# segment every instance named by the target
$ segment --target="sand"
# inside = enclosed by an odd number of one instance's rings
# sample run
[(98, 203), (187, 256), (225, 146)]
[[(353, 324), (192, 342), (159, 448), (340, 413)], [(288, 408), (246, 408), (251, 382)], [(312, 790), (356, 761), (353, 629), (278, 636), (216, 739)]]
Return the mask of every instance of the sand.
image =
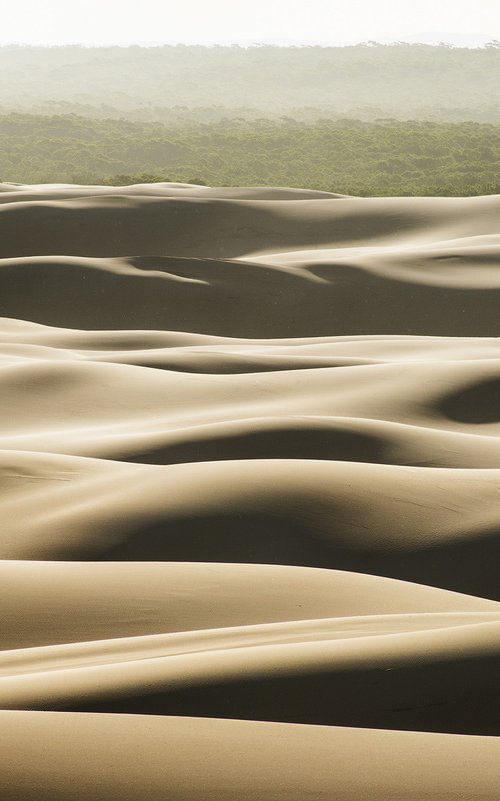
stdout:
[(390, 801), (497, 801), (500, 787), (500, 587), (497, 576), (500, 553), (500, 196), (472, 198), (356, 198), (283, 188), (232, 189), (160, 184), (116, 188), (2, 184), (0, 188), (0, 720), (0, 796), (7, 801), (144, 801), (301, 801), (311, 799)]

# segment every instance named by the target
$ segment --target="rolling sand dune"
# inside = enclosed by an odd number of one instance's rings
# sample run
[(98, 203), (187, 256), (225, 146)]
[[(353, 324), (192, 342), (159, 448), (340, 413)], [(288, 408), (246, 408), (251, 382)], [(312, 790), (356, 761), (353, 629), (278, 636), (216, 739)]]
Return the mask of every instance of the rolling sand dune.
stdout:
[(356, 198), (290, 189), (238, 189), (159, 184), (117, 188), (2, 184), (0, 188), (0, 732), (0, 797), (9, 801), (172, 799), (176, 801), (302, 801), (306, 798), (348, 801), (498, 800), (500, 783), (500, 583), (500, 198)]
[(495, 798), (498, 790), (498, 744), (496, 738), (292, 725), (274, 723), (170, 717), (118, 716), (111, 714), (82, 714), (20, 711), (0, 713), (0, 726), (10, 734), (0, 753), (1, 781), (13, 801), (50, 800), (58, 797), (74, 801), (86, 796), (101, 801), (124, 799), (142, 801), (146, 785), (149, 799), (163, 801), (166, 795), (184, 801), (263, 801), (285, 798), (300, 801), (306, 798), (333, 798), (342, 801), (367, 797), (376, 801), (398, 801), (402, 798), (415, 799)]

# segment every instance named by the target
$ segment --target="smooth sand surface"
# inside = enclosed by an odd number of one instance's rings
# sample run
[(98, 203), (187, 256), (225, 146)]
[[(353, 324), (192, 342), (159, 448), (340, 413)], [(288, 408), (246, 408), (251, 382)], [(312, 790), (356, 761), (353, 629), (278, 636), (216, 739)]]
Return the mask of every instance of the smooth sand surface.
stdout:
[(500, 785), (500, 583), (500, 196), (473, 198), (356, 198), (285, 188), (217, 188), (164, 183), (120, 188), (1, 184), (0, 197), (0, 797), (9, 801), (141, 801), (146, 798), (173, 801), (424, 801), (498, 801)]
[(57, 798), (73, 801), (88, 797), (100, 801), (143, 801), (145, 794), (154, 801), (172, 798), (182, 801), (270, 801), (316, 799), (392, 801), (429, 799), (447, 801), (497, 798), (500, 775), (498, 738), (324, 727), (227, 720), (212, 720), (178, 717), (130, 716), (126, 715), (19, 712), (0, 712), (0, 726), (10, 734), (0, 752), (0, 787), (12, 801), (52, 801)]

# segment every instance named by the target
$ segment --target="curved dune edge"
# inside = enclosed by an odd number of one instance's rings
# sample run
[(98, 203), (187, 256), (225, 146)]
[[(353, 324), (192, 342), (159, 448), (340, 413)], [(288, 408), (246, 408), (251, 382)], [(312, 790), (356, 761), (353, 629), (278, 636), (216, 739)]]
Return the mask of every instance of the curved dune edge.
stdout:
[(0, 512), (5, 520), (0, 543), (1, 559), (83, 559), (108, 561), (233, 562), (302, 565), (375, 574), (499, 600), (496, 566), (500, 547), (500, 470), (449, 469), (302, 459), (247, 459), (154, 466), (32, 455), (3, 451), (0, 462), (9, 489), (0, 500)]
[[(494, 735), (498, 727), (495, 702), (496, 678), (500, 664), (499, 638), (500, 604), (442, 590), (354, 573), (281, 566), (184, 563), (81, 563), (0, 561), (6, 623), (0, 658), (0, 708), (90, 711), (172, 715), (188, 712), (194, 716), (250, 719)], [(35, 609), (29, 595), (38, 598)], [(470, 697), (468, 687), (477, 687)]]
[(171, 182), (159, 182), (151, 184), (137, 184), (117, 187), (94, 185), (50, 184), (28, 185), (10, 182), (0, 183), (0, 203), (9, 203), (21, 201), (51, 199), (60, 200), (82, 197), (95, 196), (131, 195), (136, 196), (185, 197), (238, 199), (287, 200), (308, 199), (325, 199), (345, 196), (334, 193), (297, 188), (279, 187), (208, 187), (204, 185), (186, 184)]
[(69, 670), (102, 665), (117, 665), (138, 660), (240, 648), (251, 648), (266, 645), (299, 644), (317, 641), (324, 642), (367, 637), (386, 637), (393, 634), (452, 629), (463, 626), (467, 627), (466, 635), (476, 633), (470, 626), (500, 621), (500, 609), (496, 612), (473, 612), (415, 613), (388, 615), (375, 615), (259, 624), (168, 634), (158, 634), (99, 640), (0, 651), (0, 679), (52, 671)]
[[(414, 729), (474, 734), (496, 734), (497, 718), (491, 698), (500, 661), (500, 615), (471, 619), (433, 621), (429, 624), (398, 620), (396, 625), (408, 627), (396, 632), (384, 620), (370, 621), (371, 630), (348, 636), (337, 626), (323, 622), (275, 627), (213, 631), (130, 642), (124, 645), (104, 643), (64, 649), (64, 658), (56, 654), (61, 648), (31, 650), (29, 655), (11, 651), (0, 666), (0, 707), (4, 709), (81, 709), (160, 714), (179, 714), (181, 709), (206, 716), (336, 725), (361, 725), (374, 728)], [(467, 701), (467, 689), (475, 684), (473, 704)]]
[(300, 801), (307, 797), (334, 797), (342, 801), (356, 801), (363, 796), (378, 801), (411, 801), (428, 796), (437, 801), (463, 797), (496, 800), (500, 775), (500, 746), (497, 738), (378, 731), (374, 732), (360, 729), (290, 725), (269, 723), (133, 716), (22, 712), (0, 712), (0, 726), (8, 735), (0, 754), (0, 783), (5, 801), (32, 800), (50, 801), (57, 795), (71, 801), (86, 797), (106, 801), (111, 798), (144, 799), (145, 771), (149, 798), (161, 800), (167, 795), (177, 801), (240, 799), (278, 801), (283, 798)]
[(494, 601), (372, 575), (280, 565), (152, 562), (65, 562), (0, 560), (0, 574), (4, 615), (1, 644), (2, 651), (67, 643), (232, 627), (336, 618), (433, 613), (498, 613), (500, 605)]
[[(73, 239), (60, 245), (60, 250), (52, 253), (49, 241), (39, 256), (37, 241), (9, 258), (0, 258), (0, 287), (3, 298), (2, 314), (53, 326), (93, 329), (167, 329), (236, 338), (312, 337), (342, 335), (492, 336), (500, 332), (495, 316), (500, 288), (497, 266), (500, 255), (500, 245), (487, 236), (477, 238), (399, 247), (390, 240), (385, 244), (334, 248), (317, 246), (317, 250), (260, 256), (234, 254), (232, 248), (225, 257), (218, 251), (183, 253), (183, 244), (166, 241), (144, 254), (134, 245), (117, 246), (118, 257), (111, 244), (86, 256), (84, 242), (74, 251)], [(186, 227), (198, 225), (199, 208), (185, 222)], [(27, 214), (41, 211), (36, 203), (26, 209)], [(0, 204), (0, 234), (6, 207)], [(178, 215), (166, 208), (165, 221)], [(109, 242), (101, 230), (96, 241)], [(39, 223), (48, 225), (56, 209), (52, 209), (48, 219)], [(239, 230), (244, 229), (244, 219), (235, 222)], [(332, 212), (345, 201), (333, 201)], [(21, 216), (20, 225), (28, 228), (29, 222)], [(6, 236), (13, 222), (7, 218)], [(306, 218), (302, 221), (306, 231), (310, 230)], [(137, 205), (142, 216), (148, 211)], [(143, 248), (151, 247), (146, 237)], [(35, 291), (42, 284), (43, 294)], [(96, 225), (91, 217), (88, 227)], [(231, 225), (224, 236), (232, 234)]]

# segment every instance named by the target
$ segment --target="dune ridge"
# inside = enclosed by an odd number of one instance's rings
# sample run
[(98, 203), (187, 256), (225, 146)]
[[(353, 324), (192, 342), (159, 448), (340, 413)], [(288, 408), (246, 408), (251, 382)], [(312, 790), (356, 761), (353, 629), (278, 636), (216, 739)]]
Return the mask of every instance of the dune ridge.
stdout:
[(28, 186), (4, 184), (0, 186), (0, 576), (2, 607), (0, 641), (0, 793), (6, 801), (155, 798), (266, 801), (321, 799), (393, 801), (497, 800), (500, 781), (500, 636), (500, 363), (499, 328), (500, 198), (353, 198), (285, 188), (216, 188), (162, 183), (129, 187)]

